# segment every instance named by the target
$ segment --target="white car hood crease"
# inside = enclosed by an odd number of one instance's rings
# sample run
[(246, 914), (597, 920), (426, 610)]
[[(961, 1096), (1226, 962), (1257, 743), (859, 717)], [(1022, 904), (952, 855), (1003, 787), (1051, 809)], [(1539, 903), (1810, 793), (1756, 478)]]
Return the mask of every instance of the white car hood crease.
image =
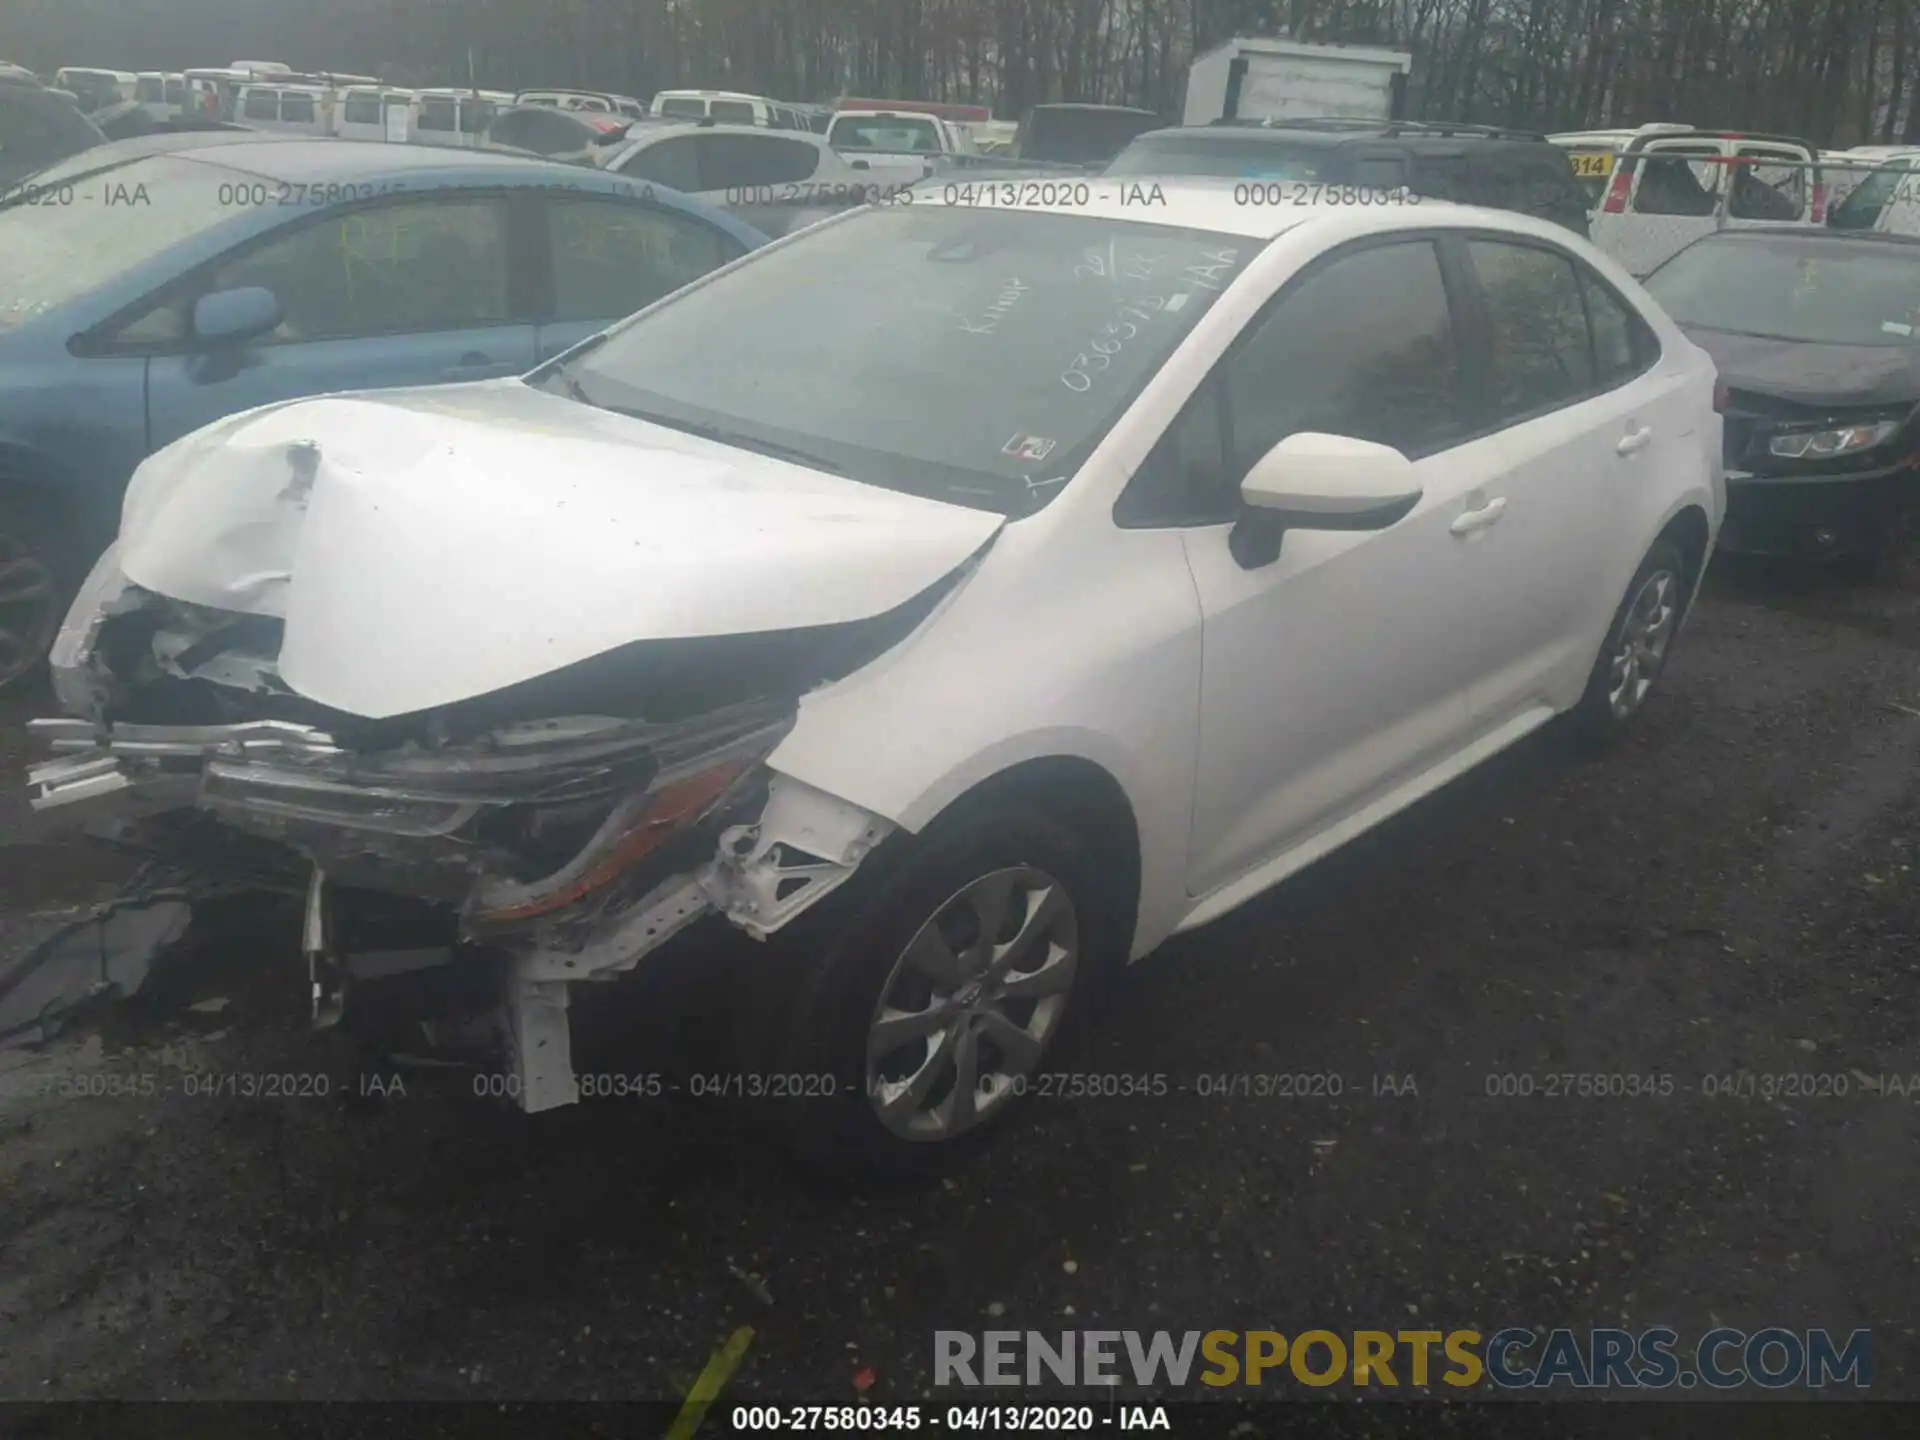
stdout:
[[(285, 619), (279, 671), (293, 691), (342, 712), (379, 719), (473, 698), (638, 641), (782, 630), (862, 620), (899, 606), (965, 562), (1001, 529), (1005, 517), (860, 483), (606, 412), (513, 381), (334, 396), (261, 408), (219, 421), (154, 454), (135, 474), (123, 506), (119, 563), (131, 582), (186, 603)], [(319, 446), (319, 464), (310, 488), (296, 484), (290, 449), (305, 440)]]

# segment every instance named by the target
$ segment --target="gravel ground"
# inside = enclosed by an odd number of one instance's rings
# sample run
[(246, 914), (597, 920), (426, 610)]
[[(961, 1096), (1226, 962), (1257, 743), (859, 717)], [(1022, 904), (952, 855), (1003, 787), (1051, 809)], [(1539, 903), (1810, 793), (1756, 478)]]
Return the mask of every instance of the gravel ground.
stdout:
[[(678, 1399), (735, 1326), (757, 1332), (727, 1397), (852, 1402), (863, 1368), (882, 1402), (928, 1390), (935, 1329), (1496, 1328), (1523, 1325), (1874, 1329), (1876, 1396), (1918, 1398), (1920, 982), (1920, 584), (1858, 589), (1765, 575), (1716, 578), (1639, 733), (1603, 761), (1576, 761), (1550, 736), (1534, 740), (1281, 889), (1135, 967), (1059, 1069), (1169, 1078), (1164, 1098), (1041, 1099), (961, 1178), (919, 1189), (848, 1196), (799, 1179), (764, 1151), (742, 1107), (679, 1099), (599, 1103), (532, 1119), (416, 1089), (359, 1115), (332, 1099), (185, 1095), (187, 1070), (312, 1072), (316, 1053), (300, 1026), (296, 955), (277, 911), (244, 911), (198, 936), (180, 999), (226, 997), (221, 1013), (139, 1008), (41, 1052), (0, 1054), (0, 1398)], [(54, 911), (108, 894), (125, 865), (69, 839), (31, 839), (16, 782), (0, 802), (0, 955)], [(1584, 1099), (1489, 1095), (1502, 1074), (1572, 1072), (1672, 1078), (1670, 1095)], [(1845, 1097), (1709, 1097), (1706, 1079), (1742, 1071), (1848, 1077)], [(1341, 1076), (1339, 1098), (1203, 1097), (1204, 1077), (1284, 1072)], [(0, 762), (16, 775), (31, 697), (0, 712)], [(120, 1077), (121, 1095), (40, 1095), (48, 1077)], [(1884, 1075), (1910, 1094), (1872, 1093), (1864, 1078)]]

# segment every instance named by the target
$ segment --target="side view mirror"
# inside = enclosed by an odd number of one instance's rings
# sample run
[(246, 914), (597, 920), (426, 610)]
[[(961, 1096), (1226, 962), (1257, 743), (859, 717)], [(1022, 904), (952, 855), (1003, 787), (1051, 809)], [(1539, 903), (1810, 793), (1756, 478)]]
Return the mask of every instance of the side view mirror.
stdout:
[(1424, 494), (1412, 462), (1394, 448), (1368, 441), (1317, 432), (1300, 432), (1283, 439), (1254, 464), (1240, 486), (1245, 511), (1229, 536), (1230, 552), (1245, 569), (1273, 563), (1286, 530), (1371, 531), (1388, 528), (1409, 514)]
[(204, 342), (220, 344), (239, 344), (269, 333), (279, 326), (283, 318), (282, 308), (273, 292), (263, 287), (244, 287), (202, 295), (194, 305), (193, 326), (195, 337)]

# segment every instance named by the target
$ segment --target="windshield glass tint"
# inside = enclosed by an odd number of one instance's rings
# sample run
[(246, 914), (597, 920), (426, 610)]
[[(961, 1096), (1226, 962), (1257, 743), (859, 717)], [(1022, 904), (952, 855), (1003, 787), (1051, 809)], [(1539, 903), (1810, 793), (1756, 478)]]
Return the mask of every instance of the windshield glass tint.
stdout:
[(1203, 135), (1143, 138), (1135, 140), (1106, 167), (1105, 175), (1173, 175), (1282, 180), (1304, 182), (1317, 181), (1329, 153), (1325, 148), (1207, 137)]
[[(71, 181), (75, 194), (92, 193), (95, 203), (29, 204), (15, 202), (0, 208), (0, 305), (1, 330), (94, 289), (190, 237), (230, 220), (241, 211), (219, 203), (219, 185), (250, 178), (226, 169), (163, 156), (151, 157), (88, 176), (85, 152), (64, 165), (40, 173), (34, 183), (44, 191), (62, 195), (61, 186)], [(98, 198), (110, 187), (138, 208), (104, 208)], [(132, 198), (144, 192), (144, 202)]]
[(1805, 342), (1869, 346), (1912, 346), (1920, 326), (1920, 249), (1878, 242), (1839, 242), (1768, 236), (1706, 241), (1690, 246), (1647, 278), (1646, 287), (1678, 323), (1709, 329)]
[(918, 206), (868, 210), (766, 252), (628, 324), (570, 368), (594, 403), (688, 426), (714, 427), (748, 447), (780, 446), (869, 483), (1017, 514), (1051, 497), (1263, 241), (1242, 237), (1067, 214)]

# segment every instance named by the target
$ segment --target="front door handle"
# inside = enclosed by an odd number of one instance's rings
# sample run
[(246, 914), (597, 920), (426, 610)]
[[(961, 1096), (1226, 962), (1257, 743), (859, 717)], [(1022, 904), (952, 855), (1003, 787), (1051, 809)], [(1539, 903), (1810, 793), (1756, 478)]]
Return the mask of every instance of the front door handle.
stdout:
[(1504, 514), (1507, 502), (1505, 497), (1495, 497), (1478, 509), (1465, 512), (1453, 521), (1450, 528), (1451, 533), (1457, 536), (1465, 535), (1486, 529), (1496, 523)]
[(1633, 454), (1646, 447), (1653, 435), (1652, 427), (1640, 427), (1626, 433), (1617, 444), (1616, 452), (1623, 456)]

